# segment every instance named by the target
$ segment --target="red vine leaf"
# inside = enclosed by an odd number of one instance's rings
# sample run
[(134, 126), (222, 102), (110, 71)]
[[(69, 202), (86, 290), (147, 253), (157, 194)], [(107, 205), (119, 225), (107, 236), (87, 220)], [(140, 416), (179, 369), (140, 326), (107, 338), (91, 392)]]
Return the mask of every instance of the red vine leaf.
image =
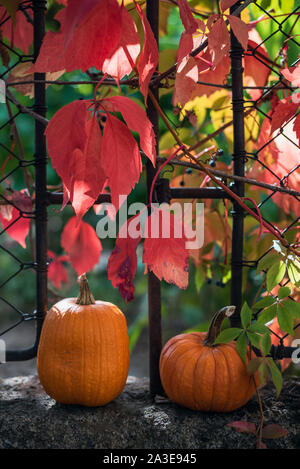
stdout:
[(80, 275), (90, 270), (98, 263), (102, 249), (101, 243), (93, 227), (87, 223), (81, 220), (77, 225), (77, 218), (72, 216), (64, 228), (61, 237), (61, 245), (69, 256), (71, 264), (76, 271), (78, 275)]
[(130, 130), (138, 133), (140, 138), (140, 146), (143, 151), (151, 161), (155, 167), (156, 161), (156, 142), (152, 124), (147, 117), (146, 113), (140, 106), (130, 99), (124, 96), (113, 96), (109, 98), (106, 98), (101, 101), (107, 110), (114, 112), (120, 112)]
[(232, 428), (238, 432), (245, 433), (250, 433), (255, 434), (256, 432), (256, 428), (254, 423), (246, 421), (235, 421), (228, 424), (226, 425)]
[(230, 8), (237, 3), (237, 0), (221, 0), (220, 3), (220, 7), (222, 11), (223, 12)]
[(60, 31), (55, 33), (50, 31), (46, 34), (38, 57), (35, 66), (33, 67), (35, 72), (59, 71), (64, 69), (68, 72), (79, 69), (84, 71), (91, 67), (95, 67), (101, 70), (105, 60), (113, 55), (120, 41), (122, 31), (121, 12), (117, 0), (89, 0), (89, 2), (79, 2), (80, 7), (78, 9), (78, 0), (71, 0), (68, 4), (67, 8), (59, 12), (56, 18), (61, 24)]
[(105, 168), (105, 172), (108, 178), (108, 185), (110, 188), (111, 200), (117, 211), (119, 206), (119, 196), (123, 195), (127, 196), (138, 181), (142, 168), (140, 153), (137, 143), (126, 125), (114, 116), (107, 114), (107, 119), (103, 135), (102, 147), (101, 164)]
[(228, 15), (228, 19), (232, 30), (235, 36), (238, 40), (245, 51), (247, 51), (248, 43), (248, 28), (247, 24), (243, 22), (240, 18), (230, 15)]
[(221, 62), (224, 57), (228, 55), (230, 47), (230, 37), (225, 21), (221, 15), (212, 25), (210, 28), (210, 31), (208, 35), (208, 46), (210, 51), (212, 55), (213, 63), (216, 66)]
[(58, 289), (62, 288), (60, 284), (68, 282), (69, 278), (67, 269), (63, 264), (63, 262), (69, 261), (69, 257), (65, 255), (58, 256), (52, 251), (48, 250), (48, 258), (50, 262), (48, 269), (48, 278), (54, 285)]
[[(25, 249), (26, 247), (26, 243), (25, 241), (30, 229), (30, 218), (25, 216), (28, 215), (32, 212), (32, 202), (29, 196), (23, 191), (17, 191), (19, 192), (14, 192), (11, 196), (7, 196), (7, 199), (11, 200), (12, 204), (11, 209), (5, 211), (1, 210), (0, 215), (0, 221), (2, 225), (4, 231), (5, 229), (10, 238), (17, 242)], [(21, 216), (24, 212), (25, 217)]]
[(140, 6), (136, 2), (136, 8), (141, 19), (144, 31), (144, 43), (142, 51), (137, 67), (139, 74), (139, 78), (140, 90), (144, 97), (146, 102), (147, 99), (149, 83), (158, 65), (159, 57), (158, 49), (156, 41), (150, 25), (142, 10)]
[(276, 439), (281, 438), (287, 435), (288, 433), (288, 431), (279, 425), (277, 424), (267, 424), (262, 430), (262, 437), (266, 439)]
[[(144, 246), (143, 261), (148, 269), (154, 273), (160, 280), (164, 279), (167, 283), (175, 284), (180, 288), (185, 289), (188, 284), (188, 272), (189, 252), (186, 248), (186, 240), (183, 230), (182, 222), (175, 218), (174, 214), (170, 213), (170, 232), (164, 235), (164, 230), (166, 225), (164, 215), (167, 211), (156, 208), (154, 208), (152, 213), (148, 218), (145, 225), (145, 239)], [(176, 232), (180, 237), (177, 237)]]
[(93, 204), (103, 190), (107, 177), (101, 165), (101, 152), (102, 138), (97, 118), (95, 114), (85, 123), (85, 128), (87, 136), (84, 149), (75, 148), (72, 154), (72, 160), (70, 167), (72, 176), (70, 185), (68, 188), (70, 191), (70, 200), (77, 216), (81, 218)]
[(271, 133), (280, 128), (293, 117), (298, 109), (299, 105), (298, 103), (294, 103), (292, 102), (287, 98), (283, 98), (276, 106), (272, 115)]
[(102, 71), (114, 77), (118, 81), (126, 75), (129, 75), (132, 71), (135, 65), (140, 52), (140, 42), (137, 28), (131, 16), (128, 12), (123, 4), (121, 7), (122, 34), (114, 52), (110, 57), (106, 58), (103, 64)]
[[(10, 18), (1, 25), (2, 36), (9, 40), (11, 46), (19, 48), (27, 54), (29, 54), (29, 50), (31, 45), (33, 41), (33, 27), (27, 20), (25, 16), (21, 11), (16, 11), (15, 26), (11, 18)], [(0, 6), (0, 17), (4, 19), (5, 11), (3, 6)]]
[(118, 288), (125, 301), (131, 301), (134, 297), (134, 290), (133, 279), (136, 273), (137, 267), (137, 258), (136, 249), (142, 237), (133, 238), (128, 235), (128, 226), (131, 219), (121, 228), (116, 241), (115, 246), (109, 258), (107, 267), (108, 277), (114, 288)]
[(281, 74), (289, 81), (290, 81), (293, 86), (298, 87), (300, 86), (300, 66), (298, 62), (297, 66), (283, 69), (281, 70)]
[[(245, 55), (244, 60), (244, 85), (253, 87), (258, 86), (266, 86), (270, 72), (270, 68), (264, 64), (268, 62), (268, 56), (267, 51), (257, 31), (252, 28), (249, 33), (248, 47), (252, 47), (260, 57), (260, 60), (257, 60), (256, 55), (251, 53)], [(247, 89), (247, 93), (250, 95), (253, 100), (257, 100), (262, 94), (264, 90), (256, 89)]]
[(193, 33), (198, 27), (198, 23), (196, 19), (195, 19), (193, 15), (190, 7), (187, 1), (188, 0), (178, 0), (177, 2), (179, 9), (180, 17), (185, 29), (188, 33)]

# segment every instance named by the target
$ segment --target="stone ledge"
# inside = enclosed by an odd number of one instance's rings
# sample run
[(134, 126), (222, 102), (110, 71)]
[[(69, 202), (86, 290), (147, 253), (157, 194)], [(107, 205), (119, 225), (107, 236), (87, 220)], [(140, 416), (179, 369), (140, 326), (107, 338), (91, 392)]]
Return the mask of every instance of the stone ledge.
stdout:
[[(0, 383), (0, 448), (39, 449), (45, 448), (54, 449), (80, 449), (84, 448), (105, 449), (197, 449), (226, 448), (230, 449), (255, 447), (255, 439), (252, 435), (236, 432), (225, 425), (236, 420), (259, 421), (258, 405), (255, 397), (244, 407), (228, 414), (204, 413), (191, 411), (178, 406), (167, 400), (152, 401), (148, 391), (148, 380), (129, 377), (124, 392), (113, 402), (103, 407), (89, 408), (78, 406), (68, 406), (59, 404), (45, 394), (36, 376), (27, 376), (4, 379)], [(287, 437), (276, 440), (268, 440), (268, 448), (300, 448), (299, 424), (300, 384), (299, 380), (289, 378), (285, 383), (280, 399), (276, 400), (274, 389), (271, 385), (261, 391), (265, 410), (266, 423), (278, 423), (289, 431)]]

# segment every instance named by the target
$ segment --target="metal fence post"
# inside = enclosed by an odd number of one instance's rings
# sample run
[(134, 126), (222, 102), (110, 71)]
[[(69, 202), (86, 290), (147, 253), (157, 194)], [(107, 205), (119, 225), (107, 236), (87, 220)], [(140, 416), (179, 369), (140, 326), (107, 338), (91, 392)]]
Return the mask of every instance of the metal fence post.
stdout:
[[(234, 174), (238, 176), (244, 176), (245, 145), (244, 132), (244, 109), (243, 86), (243, 70), (242, 63), (243, 49), (239, 42), (231, 30), (231, 48), (230, 52), (231, 62), (232, 92), (233, 124), (233, 164)], [(243, 265), (242, 267), (243, 253), (244, 223), (244, 211), (236, 201), (233, 205), (232, 215), (233, 219), (232, 236), (231, 280), (231, 299), (230, 303), (236, 306), (236, 312), (232, 317), (230, 322), (232, 327), (240, 325), (240, 313), (242, 302), (242, 287)], [(244, 197), (244, 183), (235, 181), (235, 191), (240, 197)], [(231, 9), (231, 14), (242, 3), (239, 1)]]
[[(148, 272), (148, 303), (149, 325), (149, 352), (150, 386), (150, 392), (152, 396), (162, 393), (162, 388), (159, 371), (159, 362), (162, 345), (161, 318), (161, 285), (159, 280), (152, 272)], [(146, 14), (157, 43), (159, 42), (159, 0), (148, 0), (146, 6)], [(148, 97), (147, 106), (147, 115), (152, 124), (156, 138), (156, 154), (158, 154), (158, 114), (151, 100)], [(147, 185), (147, 203), (149, 203), (149, 196), (151, 185), (157, 169), (153, 167), (151, 162), (146, 161)], [(151, 89), (157, 101), (159, 98), (158, 86)]]

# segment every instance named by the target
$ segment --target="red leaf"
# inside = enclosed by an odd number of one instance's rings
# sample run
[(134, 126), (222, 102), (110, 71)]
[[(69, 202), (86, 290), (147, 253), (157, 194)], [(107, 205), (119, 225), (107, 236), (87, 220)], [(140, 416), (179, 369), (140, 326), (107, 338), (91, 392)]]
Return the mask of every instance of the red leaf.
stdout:
[(243, 22), (240, 18), (234, 16), (228, 15), (228, 19), (233, 32), (235, 36), (238, 40), (245, 51), (247, 51), (248, 43), (248, 28), (247, 24)]
[(96, 114), (92, 115), (88, 109), (89, 101), (80, 100), (69, 104), (60, 109), (53, 117), (48, 125), (46, 132), (48, 150), (53, 167), (61, 178), (64, 186), (64, 206), (69, 199), (77, 215), (80, 219), (93, 204), (106, 185), (110, 187), (113, 203), (117, 211), (119, 207), (119, 195), (127, 195), (138, 181), (142, 167), (140, 152), (137, 143), (128, 128), (139, 133), (141, 148), (155, 166), (156, 155), (155, 138), (152, 126), (143, 109), (135, 103), (126, 97), (119, 96), (98, 100), (97, 105), (105, 111), (121, 112), (128, 126), (108, 113), (102, 138)]
[[(267, 85), (269, 75), (271, 70), (270, 70), (269, 66), (263, 65), (268, 63), (268, 56), (267, 51), (259, 35), (256, 30), (251, 30), (249, 33), (248, 47), (252, 47), (256, 52), (256, 54), (259, 54), (260, 60), (257, 60), (256, 55), (251, 53), (245, 55), (244, 60), (244, 86), (263, 86)], [(263, 90), (257, 89), (247, 89), (247, 92), (253, 100), (259, 99), (263, 92)]]
[(146, 102), (148, 93), (148, 89), (150, 80), (158, 65), (159, 57), (158, 49), (156, 41), (150, 25), (142, 10), (138, 4), (136, 4), (136, 8), (141, 19), (144, 31), (144, 43), (141, 55), (138, 64), (137, 68), (139, 73), (139, 78), (140, 90), (144, 97)]
[(280, 128), (294, 116), (298, 109), (299, 105), (298, 103), (294, 103), (289, 101), (287, 98), (283, 98), (277, 105), (272, 115), (272, 118), (271, 133)]
[(223, 13), (225, 11), (229, 8), (230, 8), (237, 3), (237, 0), (221, 0), (220, 2), (220, 6)]
[(230, 427), (231, 427), (237, 431), (237, 432), (246, 433), (251, 433), (255, 434), (256, 432), (256, 428), (254, 423), (245, 421), (235, 421), (228, 424), (226, 425)]
[(83, 100), (78, 100), (66, 105), (62, 108), (53, 116), (48, 125), (45, 134), (47, 138), (47, 146), (53, 168), (55, 169), (62, 180), (70, 194), (72, 191), (72, 177), (70, 161), (72, 157), (74, 150), (78, 149), (84, 152), (87, 137), (86, 130), (86, 122), (88, 115), (87, 106), (87, 102)]
[(92, 269), (98, 262), (101, 254), (102, 248), (101, 243), (93, 227), (87, 223), (81, 220), (77, 225), (77, 217), (72, 217), (64, 227), (61, 238), (61, 245), (70, 257), (70, 261), (73, 267), (76, 271), (78, 275), (85, 273)]
[(25, 214), (29, 214), (32, 210), (32, 202), (30, 198), (25, 193), (20, 191), (21, 192), (14, 192), (10, 199), (14, 205), (9, 216), (4, 217), (2, 211), (0, 214), (0, 220), (2, 224), (3, 228), (11, 238), (20, 244), (25, 250), (26, 244), (25, 240), (28, 234), (30, 227), (30, 218), (26, 217), (22, 217), (22, 212)]
[[(170, 217), (170, 231), (169, 236), (163, 236), (165, 227), (164, 218), (166, 211), (160, 209), (154, 208), (153, 212), (147, 219), (145, 227), (145, 236), (143, 260), (149, 270), (153, 272), (160, 280), (164, 279), (167, 283), (175, 284), (180, 288), (185, 289), (188, 284), (188, 269), (189, 253), (185, 246), (187, 240), (183, 232), (183, 225), (171, 212)], [(182, 232), (181, 237), (176, 237), (176, 234), (180, 235)]]
[(296, 67), (294, 67), (286, 68), (281, 70), (281, 74), (289, 81), (290, 81), (293, 86), (298, 87), (300, 86), (300, 66), (298, 63)]
[(288, 433), (288, 431), (279, 425), (277, 424), (267, 424), (262, 430), (262, 437), (266, 439), (276, 439), (281, 438), (287, 435)]
[(58, 12), (56, 16), (56, 20), (60, 22), (60, 30), (57, 32), (48, 31), (45, 36), (40, 50), (39, 54), (35, 63), (28, 71), (28, 73), (41, 72), (39, 73), (48, 72), (52, 72), (63, 71), (66, 66), (64, 55), (64, 34), (63, 34), (65, 18), (65, 9)]
[[(198, 55), (196, 58), (190, 57), (184, 66), (184, 60), (182, 66), (176, 74), (175, 85), (175, 92), (174, 103), (179, 103), (183, 106), (189, 101), (198, 96), (206, 95), (208, 96), (216, 91), (215, 87), (209, 85), (210, 81), (216, 84), (223, 84), (227, 74), (229, 73), (230, 61), (229, 57), (227, 56), (215, 67), (212, 69), (207, 68), (211, 57), (208, 51), (206, 51), (199, 56), (206, 61), (202, 61)], [(197, 84), (198, 79), (207, 84), (208, 85)]]
[(49, 279), (54, 285), (57, 289), (60, 289), (61, 287), (62, 282), (66, 283), (69, 279), (68, 272), (64, 265), (63, 264), (64, 261), (68, 261), (69, 257), (64, 255), (60, 256), (57, 257), (52, 251), (48, 250), (48, 258), (50, 259), (50, 263), (48, 269), (48, 277)]
[(196, 32), (194, 31), (197, 30), (198, 26), (197, 20), (194, 18), (190, 7), (187, 1), (188, 0), (178, 0), (177, 2), (179, 9), (180, 17), (184, 26), (186, 31), (190, 33)]
[(83, 3), (82, 0), (68, 0), (67, 7), (65, 11), (64, 34), (64, 43), (66, 48), (76, 29), (85, 18), (90, 12), (97, 4), (99, 0), (85, 0)]
[(103, 190), (107, 178), (105, 173), (101, 166), (101, 150), (102, 138), (96, 115), (94, 114), (86, 123), (86, 131), (87, 137), (83, 151), (77, 147), (72, 154), (72, 160), (69, 164), (71, 170), (72, 176), (70, 188), (66, 187), (70, 190), (70, 200), (77, 216), (81, 218), (93, 204)]
[[(16, 23), (14, 28), (13, 23), (10, 18), (1, 25), (2, 35), (10, 41), (11, 46), (19, 48), (27, 54), (29, 54), (29, 49), (33, 41), (33, 27), (27, 20), (25, 16), (21, 11), (17, 11), (16, 16)], [(0, 5), (0, 17), (4, 19), (5, 12), (5, 8)]]
[[(36, 72), (58, 71), (64, 69), (68, 72), (79, 69), (84, 71), (91, 67), (95, 67), (101, 69), (106, 58), (111, 57), (120, 41), (121, 33), (121, 11), (119, 6), (117, 0), (89, 0), (89, 2), (77, 2), (80, 0), (73, 0), (68, 3), (68, 7), (58, 13), (57, 18), (61, 23), (61, 29), (59, 33), (48, 32), (44, 39), (34, 70)], [(77, 4), (81, 7), (78, 9)]]
[(230, 36), (225, 22), (223, 18), (219, 17), (216, 22), (214, 22), (212, 26), (208, 35), (208, 47), (211, 52), (214, 66), (218, 65), (226, 55), (228, 55), (230, 47)]
[(300, 144), (300, 114), (298, 114), (294, 122), (293, 129), (294, 130), (299, 141)]
[[(106, 98), (101, 101), (107, 109), (116, 112), (121, 112), (122, 115), (128, 127), (133, 131), (138, 133), (140, 137), (140, 144), (141, 148), (151, 161), (155, 167), (156, 161), (156, 147), (155, 136), (152, 125), (143, 109), (137, 104), (129, 98), (122, 96), (112, 96), (114, 97)], [(110, 107), (106, 107), (108, 103)]]
[(131, 16), (122, 3), (121, 9), (122, 33), (119, 43), (111, 57), (106, 59), (103, 64), (102, 71), (114, 77), (118, 81), (126, 75), (130, 74), (136, 63), (140, 50), (140, 42), (137, 28)]
[(108, 185), (110, 188), (112, 202), (117, 211), (119, 207), (119, 195), (123, 195), (127, 196), (138, 181), (142, 169), (142, 165), (138, 145), (126, 125), (112, 115), (107, 114), (107, 119), (103, 135), (101, 161), (102, 167), (105, 168), (105, 172), (108, 178)]
[(136, 272), (137, 266), (137, 258), (136, 249), (142, 237), (134, 238), (129, 237), (127, 229), (131, 219), (121, 227), (121, 229), (116, 240), (115, 246), (109, 258), (107, 267), (108, 277), (114, 288), (118, 287), (121, 294), (125, 301), (131, 301), (134, 297), (134, 286), (132, 282)]

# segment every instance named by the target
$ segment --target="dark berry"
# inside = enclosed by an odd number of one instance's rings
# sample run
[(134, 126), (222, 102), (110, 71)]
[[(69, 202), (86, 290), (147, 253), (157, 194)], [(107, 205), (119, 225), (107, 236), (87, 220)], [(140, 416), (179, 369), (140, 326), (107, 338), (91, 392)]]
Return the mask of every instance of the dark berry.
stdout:
[(192, 169), (191, 168), (187, 168), (186, 170), (186, 174), (192, 174)]
[(185, 183), (182, 179), (180, 182), (180, 186), (184, 186), (185, 184)]
[(224, 150), (222, 149), (218, 149), (217, 154), (220, 156), (224, 154)]
[(211, 284), (212, 283), (212, 279), (210, 278), (207, 279), (207, 284)]
[(217, 286), (221, 287), (222, 281), (221, 280), (217, 280), (216, 283)]
[(209, 164), (211, 167), (215, 167), (216, 166), (216, 162), (213, 160), (212, 159), (209, 163)]

